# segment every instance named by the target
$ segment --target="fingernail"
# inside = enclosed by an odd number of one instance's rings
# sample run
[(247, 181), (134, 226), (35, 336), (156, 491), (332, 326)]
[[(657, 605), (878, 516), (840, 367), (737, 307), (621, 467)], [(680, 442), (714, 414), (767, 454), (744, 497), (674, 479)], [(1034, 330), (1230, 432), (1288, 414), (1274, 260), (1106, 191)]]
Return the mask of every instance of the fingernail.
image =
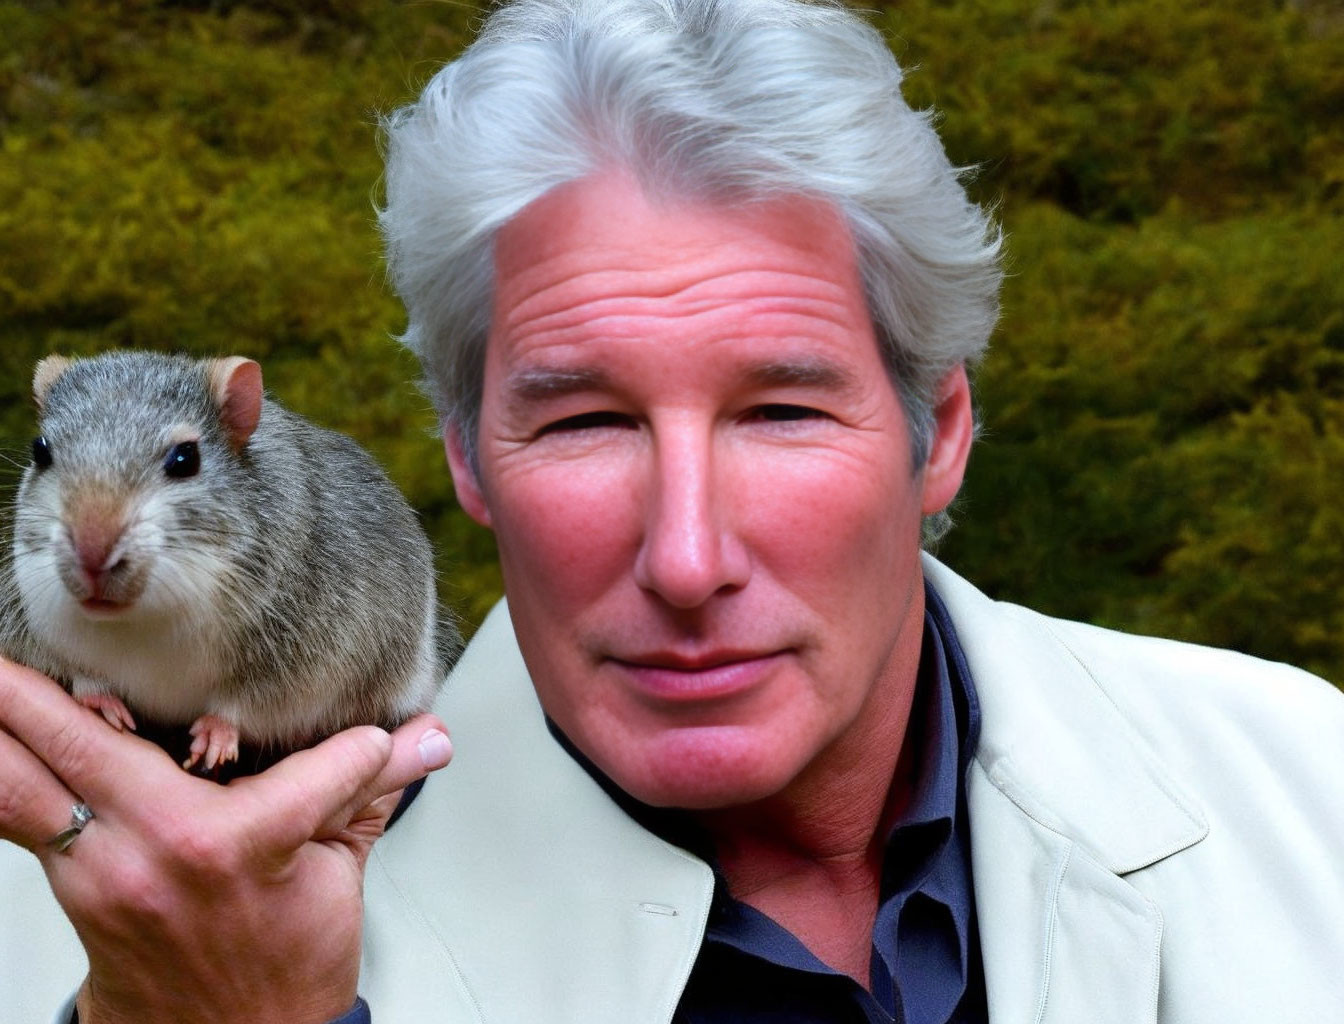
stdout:
[(431, 729), (422, 736), (419, 742), (418, 747), (423, 767), (427, 770), (435, 770), (448, 764), (452, 754), (452, 745), (448, 736), (442, 731), (435, 729)]

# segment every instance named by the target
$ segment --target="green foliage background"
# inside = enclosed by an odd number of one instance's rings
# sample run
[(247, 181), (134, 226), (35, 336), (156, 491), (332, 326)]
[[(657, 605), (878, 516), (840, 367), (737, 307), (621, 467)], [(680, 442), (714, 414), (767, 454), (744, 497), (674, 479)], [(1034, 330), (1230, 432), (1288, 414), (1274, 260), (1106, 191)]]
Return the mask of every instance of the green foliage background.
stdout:
[[(935, 106), (952, 159), (978, 168), (972, 190), (997, 209), (1009, 238), (1004, 320), (977, 381), (986, 429), (943, 557), (994, 595), (1100, 623), (1235, 647), (1344, 679), (1344, 2), (1226, 0), (1208, 7), (1169, 0), (912, 0), (880, 6), (874, 15), (908, 69), (907, 96), (918, 106)], [(0, 3), (0, 439), (12, 483), (32, 432), (28, 385), (33, 363), (46, 352), (91, 353), (119, 345), (249, 355), (262, 361), (272, 394), (301, 413), (354, 435), (372, 449), (420, 510), (440, 552), (444, 599), (476, 623), (501, 589), (491, 539), (457, 510), (414, 362), (391, 340), (404, 321), (384, 279), (373, 215), (379, 172), (375, 118), (405, 101), (468, 38), (479, 8), (459, 2), (145, 0)]]

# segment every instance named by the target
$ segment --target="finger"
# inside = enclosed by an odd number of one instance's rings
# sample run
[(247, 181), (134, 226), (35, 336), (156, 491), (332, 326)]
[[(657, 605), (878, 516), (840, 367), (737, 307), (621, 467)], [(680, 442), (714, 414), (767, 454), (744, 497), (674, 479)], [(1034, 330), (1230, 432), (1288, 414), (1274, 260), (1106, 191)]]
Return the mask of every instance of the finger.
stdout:
[[(153, 773), (149, 763), (168, 761), (161, 749), (136, 736), (111, 729), (98, 714), (91, 713), (51, 679), (28, 668), (0, 659), (0, 727), (23, 745), (71, 790), (81, 793), (92, 805), (113, 799), (123, 790), (127, 771)], [(110, 764), (118, 766), (115, 773), (109, 771)]]
[(392, 733), (394, 751), (383, 771), (344, 808), (320, 827), (315, 837), (347, 842), (360, 839), (370, 842), (382, 835), (389, 820), (400, 804), (406, 787), (422, 778), (428, 772), (444, 767), (451, 759), (453, 751), (447, 731), (436, 717), (426, 714), (409, 721)]
[(261, 774), (234, 780), (228, 789), (249, 793), (257, 807), (254, 823), (267, 844), (277, 851), (292, 851), (313, 837), (323, 823), (342, 809), (381, 772), (392, 752), (392, 740), (384, 730), (370, 725), (341, 731), (314, 747), (291, 754)]
[(258, 826), (279, 849), (293, 849), (314, 837), (338, 833), (359, 809), (446, 764), (452, 751), (441, 721), (427, 714), (411, 720), (391, 734), (370, 725), (342, 731), (313, 748), (293, 753), (260, 775), (237, 779), (229, 787), (248, 790), (261, 808)]
[(429, 773), (448, 765), (454, 751), (447, 729), (437, 717), (430, 714), (422, 714), (409, 720), (392, 732), (393, 751), (382, 771), (333, 818), (326, 821), (326, 832), (336, 832), (343, 828), (353, 815), (372, 805), (376, 816), (381, 815), (383, 822), (394, 811), (404, 788)]
[(8, 840), (40, 855), (47, 851), (49, 840), (70, 824), (71, 808), (81, 800), (54, 775), (40, 759), (10, 735), (0, 729), (0, 839)]

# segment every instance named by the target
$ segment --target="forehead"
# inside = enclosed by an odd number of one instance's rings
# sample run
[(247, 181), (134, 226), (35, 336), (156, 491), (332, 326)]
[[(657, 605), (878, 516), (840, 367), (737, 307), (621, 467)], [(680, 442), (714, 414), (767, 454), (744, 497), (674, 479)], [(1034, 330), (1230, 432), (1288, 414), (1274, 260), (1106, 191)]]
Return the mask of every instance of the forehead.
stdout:
[(772, 358), (792, 341), (804, 361), (818, 362), (817, 342), (824, 341), (824, 358), (870, 362), (876, 353), (851, 235), (843, 217), (832, 205), (795, 194), (731, 206), (650, 197), (634, 180), (618, 172), (606, 172), (562, 186), (533, 203), (502, 229), (495, 245), (496, 287), (491, 336), (491, 361), (510, 373), (535, 358), (547, 362), (582, 359), (593, 344), (655, 340), (663, 346), (702, 340), (758, 361), (765, 347)]

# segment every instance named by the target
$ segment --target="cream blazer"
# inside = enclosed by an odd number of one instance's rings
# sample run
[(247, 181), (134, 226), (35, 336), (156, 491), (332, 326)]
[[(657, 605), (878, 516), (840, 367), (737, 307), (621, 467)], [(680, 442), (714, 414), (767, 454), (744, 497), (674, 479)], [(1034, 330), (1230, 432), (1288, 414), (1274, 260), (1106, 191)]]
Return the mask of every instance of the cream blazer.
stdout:
[[(929, 557), (924, 570), (951, 612), (983, 706), (980, 744), (967, 778), (976, 902), (992, 1024), (1285, 1024), (1344, 1020), (1344, 696), (1315, 676), (1228, 652), (1119, 634), (996, 603)], [(604, 1024), (660, 1024), (670, 1019), (699, 947), (713, 887), (707, 865), (637, 827), (552, 740), (501, 605), (487, 619), (449, 681), (437, 709), (452, 730), (457, 754), (375, 849), (367, 870), (365, 948), (360, 987), (378, 1024)], [(17, 1024), (65, 1019), (66, 1000), (84, 972), (82, 953), (30, 855), (0, 843), (0, 1020)]]

